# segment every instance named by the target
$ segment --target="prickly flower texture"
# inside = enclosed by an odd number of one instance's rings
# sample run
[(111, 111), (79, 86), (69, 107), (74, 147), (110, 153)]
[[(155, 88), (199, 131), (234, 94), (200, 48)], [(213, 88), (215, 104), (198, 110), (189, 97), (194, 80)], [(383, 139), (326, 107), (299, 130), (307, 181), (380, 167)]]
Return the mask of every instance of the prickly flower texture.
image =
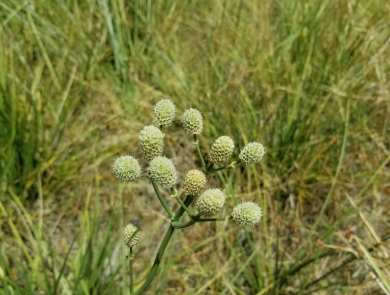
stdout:
[(230, 137), (226, 136), (221, 136), (214, 142), (212, 146), (209, 154), (209, 158), (212, 163), (219, 165), (225, 164), (231, 157), (233, 153), (234, 147), (234, 143), (232, 139)]
[(220, 212), (222, 209), (224, 205), (225, 200), (225, 196), (221, 190), (219, 189), (208, 189), (199, 197), (196, 203), (196, 209), (201, 216), (206, 216), (204, 217), (212, 216)]
[(165, 127), (171, 125), (175, 116), (175, 107), (172, 101), (168, 99), (164, 99), (166, 100), (162, 100), (157, 103), (154, 109), (154, 115), (153, 122), (156, 126), (160, 127)]
[(147, 161), (151, 161), (153, 158), (161, 155), (163, 151), (163, 140), (165, 135), (156, 127), (152, 125), (148, 126), (145, 126), (141, 131), (138, 138), (140, 150), (143, 158)]
[(185, 179), (183, 186), (184, 186), (184, 191), (186, 195), (190, 195), (197, 196), (205, 185), (206, 183), (206, 178), (205, 174), (200, 171), (196, 169), (192, 169), (194, 170), (191, 170), (186, 174)]
[(187, 133), (194, 134), (198, 134), (202, 132), (203, 126), (203, 121), (201, 113), (197, 110), (193, 108), (189, 108), (191, 109), (186, 110), (183, 115), (182, 118), (182, 123), (184, 128)]
[(160, 185), (164, 187), (170, 188), (174, 186), (177, 182), (177, 172), (173, 163), (171, 160), (163, 156), (158, 156), (153, 159), (150, 163), (149, 172), (152, 180), (153, 180)]
[(140, 177), (141, 173), (141, 169), (137, 159), (136, 159), (131, 156), (127, 155), (119, 158), (115, 160), (113, 167), (113, 171), (117, 179), (125, 182), (134, 181), (138, 179)]
[(235, 222), (242, 225), (247, 225), (252, 226), (260, 222), (262, 215), (262, 211), (260, 207), (255, 203), (251, 202), (243, 202), (233, 208), (232, 217)]
[(139, 224), (132, 222), (134, 223), (130, 223), (125, 227), (124, 232), (124, 244), (129, 247), (133, 247), (136, 246), (139, 242), (142, 236), (141, 228), (140, 228)]
[(239, 155), (239, 159), (246, 164), (253, 164), (259, 162), (265, 154), (265, 150), (263, 145), (257, 142), (252, 142), (254, 143), (250, 143), (244, 147), (241, 151)]

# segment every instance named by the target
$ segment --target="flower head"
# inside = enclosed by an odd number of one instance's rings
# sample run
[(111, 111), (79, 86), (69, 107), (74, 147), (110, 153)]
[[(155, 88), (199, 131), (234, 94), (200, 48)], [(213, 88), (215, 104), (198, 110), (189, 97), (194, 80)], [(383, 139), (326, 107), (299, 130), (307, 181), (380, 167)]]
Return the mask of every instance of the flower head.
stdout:
[(152, 125), (148, 126), (145, 126), (141, 131), (138, 138), (140, 150), (142, 155), (145, 160), (150, 161), (155, 157), (161, 155), (163, 151), (163, 139), (165, 135), (160, 131), (160, 129)]
[(141, 228), (139, 224), (134, 222), (132, 222), (127, 225), (124, 230), (124, 244), (129, 247), (133, 247), (137, 245), (139, 242), (142, 236)]
[(241, 151), (239, 155), (239, 159), (246, 164), (253, 164), (259, 162), (265, 154), (265, 150), (263, 145), (257, 142), (252, 142), (245, 146)]
[(234, 147), (234, 143), (232, 139), (230, 137), (226, 136), (221, 136), (215, 141), (211, 147), (210, 153), (209, 154), (209, 158), (212, 163), (221, 165), (225, 163), (229, 160), (233, 153)]
[(243, 202), (233, 208), (232, 217), (235, 222), (242, 225), (249, 225), (251, 226), (257, 224), (261, 219), (262, 215), (262, 211), (260, 207), (255, 203), (251, 202)]
[(125, 182), (134, 181), (138, 179), (140, 177), (141, 173), (141, 169), (137, 159), (131, 156), (127, 155), (126, 156), (122, 156), (115, 160), (113, 167), (113, 171), (117, 179)]
[(205, 216), (212, 216), (220, 212), (222, 209), (224, 205), (225, 200), (225, 196), (221, 190), (219, 189), (207, 189), (209, 190), (204, 191), (198, 199), (196, 203), (196, 209), (199, 213), (200, 215)]
[(153, 159), (150, 163), (149, 172), (152, 180), (153, 180), (160, 185), (164, 187), (170, 188), (174, 186), (177, 182), (177, 178), (178, 178), (176, 169), (172, 161), (164, 156), (158, 156)]
[(205, 186), (206, 182), (206, 178), (205, 174), (200, 171), (196, 169), (192, 169), (194, 170), (191, 170), (186, 174), (185, 179), (183, 186), (184, 186), (184, 191), (186, 195), (191, 195), (196, 196), (200, 194), (201, 189)]
[(203, 121), (201, 113), (197, 110), (193, 108), (189, 108), (191, 109), (186, 110), (183, 115), (182, 118), (182, 123), (185, 130), (188, 133), (194, 134), (198, 134), (202, 132), (203, 126)]
[(164, 99), (166, 100), (161, 100), (155, 105), (153, 122), (156, 126), (160, 127), (160, 126), (164, 127), (169, 126), (172, 122), (175, 116), (175, 107), (172, 101), (168, 99)]

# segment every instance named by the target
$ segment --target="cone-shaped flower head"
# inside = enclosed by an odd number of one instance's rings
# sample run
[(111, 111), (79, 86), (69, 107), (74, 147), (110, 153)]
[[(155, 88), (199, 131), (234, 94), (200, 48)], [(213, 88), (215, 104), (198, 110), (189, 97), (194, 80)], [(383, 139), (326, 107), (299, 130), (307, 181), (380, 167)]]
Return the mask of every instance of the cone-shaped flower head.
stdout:
[(160, 126), (164, 127), (169, 126), (172, 122), (175, 116), (175, 107), (172, 101), (168, 99), (167, 99), (159, 101), (156, 105), (155, 104), (153, 122), (156, 126), (160, 127)]
[(132, 222), (127, 225), (124, 230), (124, 244), (129, 247), (133, 247), (137, 245), (139, 242), (142, 236), (141, 228), (139, 224), (134, 222)]
[(138, 179), (140, 177), (141, 173), (141, 169), (137, 159), (133, 158), (132, 156), (126, 155), (127, 156), (122, 156), (115, 160), (113, 167), (113, 171), (117, 179), (125, 182), (134, 181)]
[(154, 126), (150, 125), (151, 126), (145, 126), (141, 131), (138, 138), (140, 150), (142, 155), (145, 160), (150, 161), (155, 157), (160, 156), (163, 151), (163, 140), (165, 135), (160, 131), (160, 129)]
[(177, 183), (177, 178), (178, 178), (176, 169), (172, 161), (164, 156), (158, 156), (153, 159), (150, 163), (149, 172), (152, 180), (156, 181), (155, 182), (163, 187), (171, 188), (172, 187)]
[(241, 151), (239, 155), (239, 159), (246, 164), (253, 164), (259, 162), (265, 154), (265, 150), (263, 145), (257, 142), (252, 142), (254, 143), (250, 143), (244, 147)]
[(186, 110), (183, 115), (182, 118), (182, 123), (184, 128), (187, 133), (194, 134), (198, 134), (202, 132), (203, 126), (203, 121), (201, 113), (197, 110), (193, 108), (189, 108), (191, 109)]
[(188, 172), (185, 177), (184, 185), (184, 191), (186, 195), (191, 195), (196, 196), (200, 194), (201, 189), (205, 186), (206, 182), (206, 178), (205, 174), (200, 171), (196, 169), (193, 169)]
[(196, 209), (200, 215), (205, 216), (205, 217), (212, 216), (220, 212), (222, 209), (224, 205), (225, 200), (225, 196), (221, 190), (219, 189), (209, 189), (205, 191), (204, 191), (198, 199), (196, 203)]
[(225, 164), (231, 157), (233, 153), (234, 147), (234, 143), (233, 141), (230, 137), (226, 136), (221, 136), (214, 142), (212, 146), (209, 154), (209, 158), (211, 162), (218, 165)]
[(235, 222), (242, 225), (249, 225), (251, 226), (257, 224), (261, 219), (262, 215), (262, 211), (260, 207), (255, 203), (251, 202), (243, 202), (233, 208), (232, 217)]

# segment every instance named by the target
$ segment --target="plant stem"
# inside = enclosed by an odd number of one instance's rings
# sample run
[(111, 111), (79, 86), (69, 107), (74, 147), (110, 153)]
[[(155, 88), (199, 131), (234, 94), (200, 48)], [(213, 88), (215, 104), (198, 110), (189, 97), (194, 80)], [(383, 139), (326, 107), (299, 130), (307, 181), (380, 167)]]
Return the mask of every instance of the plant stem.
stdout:
[(178, 201), (181, 206), (187, 213), (189, 215), (192, 220), (194, 216), (187, 206), (186, 206), (178, 195), (176, 190), (172, 187), (171, 190), (172, 193), (174, 198)]
[(172, 225), (177, 229), (182, 229), (188, 227), (189, 227), (197, 222), (193, 220), (191, 220), (185, 223), (173, 222)]
[(202, 222), (217, 221), (223, 221), (230, 220), (234, 217), (230, 216), (225, 216), (227, 217), (215, 218), (207, 218), (199, 219), (195, 219), (197, 223), (198, 222)]
[(216, 221), (220, 221), (231, 220), (232, 218), (232, 216), (228, 216), (220, 218), (204, 218), (202, 219), (198, 217), (201, 217), (197, 215), (195, 216), (189, 216), (193, 219), (192, 220), (185, 223), (174, 222), (172, 223), (173, 225), (176, 229), (180, 229), (188, 227), (196, 223), (197, 222), (205, 222)]
[(196, 146), (197, 152), (201, 162), (202, 166), (203, 169), (206, 170), (206, 165), (204, 159), (200, 150), (199, 141), (199, 140), (196, 134), (192, 135), (194, 136), (194, 143)]
[(233, 168), (240, 163), (241, 163), (241, 160), (240, 159), (236, 161), (234, 161), (231, 163), (222, 167), (221, 167), (214, 169), (208, 169), (207, 173), (209, 174), (225, 169), (229, 168)]
[[(138, 295), (142, 293), (150, 284), (154, 278), (156, 274), (161, 261), (165, 250), (168, 244), (170, 239), (175, 231), (175, 227), (171, 223), (166, 233), (160, 246), (156, 256), (152, 267), (145, 282), (143, 284), (134, 294), (134, 295)], [(185, 211), (183, 207), (180, 207), (176, 212), (174, 215), (173, 220), (177, 221), (181, 218)], [(188, 206), (190, 205), (194, 198), (194, 197), (190, 195), (188, 196), (187, 196), (184, 202), (185, 205)]]
[(132, 295), (134, 294), (134, 290), (133, 273), (133, 267), (132, 263), (133, 259), (133, 251), (132, 247), (129, 247), (130, 251), (129, 249), (129, 259), (130, 275), (130, 295)]
[(146, 280), (143, 284), (134, 294), (134, 295), (138, 295), (142, 292), (147, 288), (154, 278), (156, 274), (161, 261), (165, 250), (167, 246), (169, 241), (173, 234), (175, 230), (174, 225), (170, 224), (168, 229), (159, 248), (152, 267)]
[(160, 191), (159, 190), (158, 186), (152, 179), (151, 181), (156, 194), (160, 201), (162, 205), (170, 217), (172, 219), (173, 219), (175, 215), (174, 213), (168, 205), (165, 200), (162, 196)]

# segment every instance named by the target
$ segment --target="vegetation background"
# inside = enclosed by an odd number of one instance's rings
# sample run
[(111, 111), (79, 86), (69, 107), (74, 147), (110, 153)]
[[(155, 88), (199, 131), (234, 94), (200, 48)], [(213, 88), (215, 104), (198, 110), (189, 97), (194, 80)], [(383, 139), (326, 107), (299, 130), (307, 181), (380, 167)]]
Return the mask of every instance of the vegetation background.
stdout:
[(390, 294), (389, 232), (390, 186), (390, 82), (390, 1), (368, 0), (325, 0), (321, 1), (277, 0), (199, 1), (179, 0), (2, 0), (0, 4), (1, 33), (0, 64), (0, 294), (128, 294), (128, 269), (122, 237), (124, 225), (137, 218), (147, 233), (137, 251), (135, 262), (136, 283), (141, 284), (154, 257), (160, 240), (169, 222), (147, 181), (129, 185), (118, 184), (112, 176), (111, 166), (116, 157), (126, 153), (138, 156), (137, 135), (143, 126), (151, 123), (154, 103), (163, 98), (171, 98), (177, 106), (178, 120), (167, 132), (165, 153), (174, 159), (181, 173), (198, 165), (191, 140), (180, 127), (180, 115), (186, 108), (197, 107), (204, 115), (205, 127), (200, 139), (204, 154), (219, 135), (230, 135), (237, 145), (236, 154), (246, 143), (257, 140), (265, 145), (267, 153), (262, 164), (238, 168), (216, 175), (209, 184), (223, 187), (228, 197), (225, 215), (241, 200), (257, 201), (264, 210), (264, 221), (254, 228), (243, 228), (232, 223), (202, 224), (177, 232), (170, 244), (158, 276), (145, 294)]

